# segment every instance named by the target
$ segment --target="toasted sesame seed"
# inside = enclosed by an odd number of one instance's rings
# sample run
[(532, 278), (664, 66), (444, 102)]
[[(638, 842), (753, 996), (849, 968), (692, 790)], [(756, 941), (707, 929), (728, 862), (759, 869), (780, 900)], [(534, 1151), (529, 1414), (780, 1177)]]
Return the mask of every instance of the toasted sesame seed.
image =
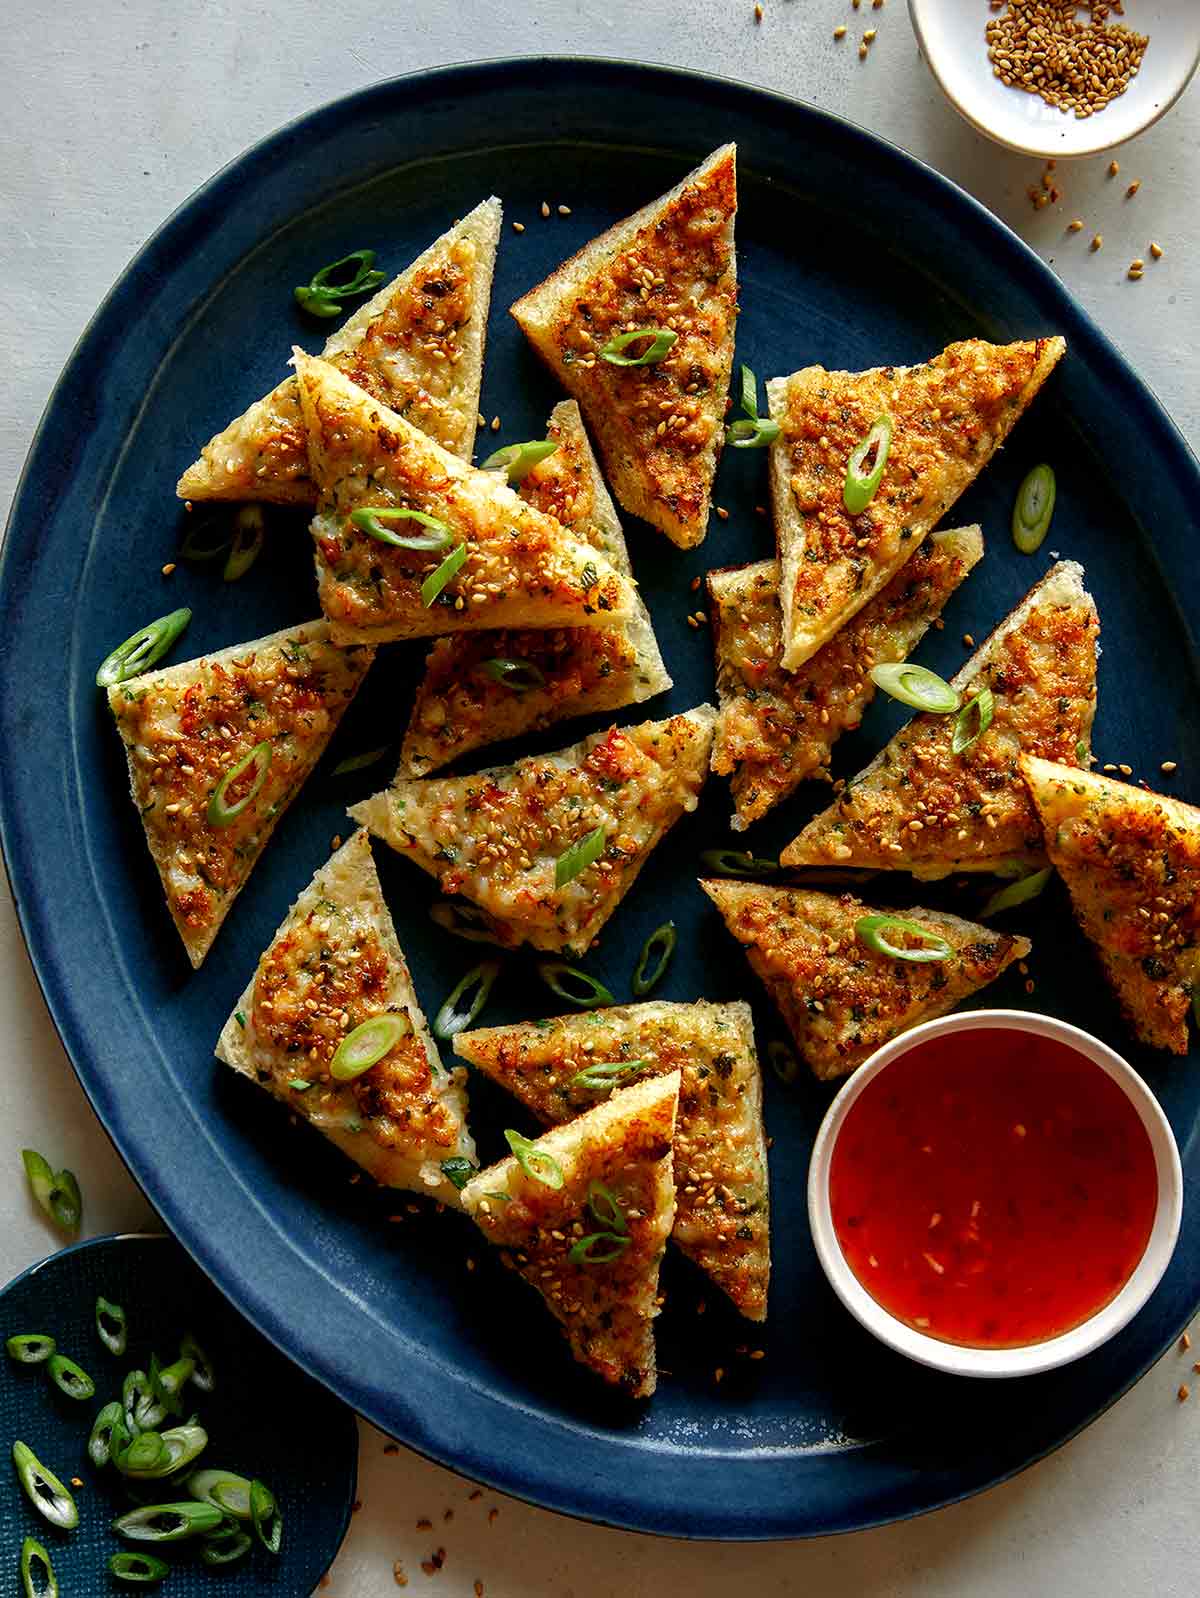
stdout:
[(1128, 777), (1132, 775), (1132, 767), (1125, 763), (1119, 763), (1118, 768), (1119, 772), (1124, 776)]
[(1177, 762), (1171, 760), (1163, 761), (1160, 767), (1161, 772), (1166, 775), (1171, 775), (1178, 769)]
[(838, 25), (833, 31), (833, 39), (838, 40), (843, 39), (847, 33), (847, 27), (844, 25)]
[(513, 231), (519, 234), (525, 232), (525, 224), (515, 220), (512, 225)]
[(1180, 1403), (1186, 1402), (1190, 1395), (1190, 1389), (1187, 1383), (1181, 1383), (1176, 1394)]
[(161, 574), (165, 577), (171, 576), (176, 569), (176, 562), (168, 562), (163, 565), (161, 569)]
[(1191, 1346), (1191, 1338), (1188, 1332), (1184, 1331), (1180, 1339), (1180, 1351), (1185, 1352), (1189, 1350)]
[(1140, 272), (1144, 270), (1145, 262), (1143, 258), (1134, 258), (1131, 263), (1130, 270)]
[(764, 14), (762, 3), (756, 3), (754, 7), (754, 15), (756, 23), (761, 23)]
[(1140, 188), (1141, 184), (1141, 179), (1136, 179), (1129, 184), (1126, 190), (1126, 198), (1130, 198), (1134, 197)]
[(1069, 231), (1076, 233), (1082, 231), (1084, 224), (1081, 219), (1076, 218), (1071, 221), (1069, 225)]
[(975, 648), (975, 640), (972, 634), (968, 633), (964, 633), (962, 642), (964, 646), (970, 648)]
[[(1110, 0), (1079, 0), (1078, 6), (1066, 0), (1007, 0), (1007, 13), (988, 22), (984, 32), (994, 75), (1006, 85), (1036, 94), (1063, 113), (1083, 119), (1102, 110), (1124, 91), (1139, 69), (1149, 39), (1108, 20)], [(1003, 0), (993, 0), (992, 11), (1004, 10)], [(1108, 169), (1111, 177), (1120, 169), (1114, 160)], [(1090, 15), (1082, 21), (1076, 16), (1081, 7)]]
[(727, 521), (730, 513), (727, 508), (720, 506), (715, 507), (718, 518), (723, 521)]
[(877, 35), (877, 29), (871, 28), (864, 32), (863, 36), (863, 43), (868, 45), (873, 42)]
[(1110, 162), (1108, 169), (1108, 175), (1110, 178), (1118, 175), (1120, 168), (1119, 164), (1115, 159)]
[(1091, 241), (1090, 248), (1094, 252), (1098, 251), (1102, 248), (1103, 242), (1103, 238), (1101, 234), (1096, 234)]
[(501, 419), (499, 415), (494, 416), (490, 425), (491, 431), (498, 432), (501, 425)]
[(1161, 259), (1164, 253), (1163, 248), (1157, 242), (1151, 241), (1149, 248), (1151, 256), (1156, 260)]
[(860, 43), (858, 50), (858, 55), (860, 60), (865, 60), (868, 54), (868, 47), (866, 43)]
[(571, 215), (571, 208), (564, 204), (558, 204), (557, 209), (558, 215), (566, 217)]

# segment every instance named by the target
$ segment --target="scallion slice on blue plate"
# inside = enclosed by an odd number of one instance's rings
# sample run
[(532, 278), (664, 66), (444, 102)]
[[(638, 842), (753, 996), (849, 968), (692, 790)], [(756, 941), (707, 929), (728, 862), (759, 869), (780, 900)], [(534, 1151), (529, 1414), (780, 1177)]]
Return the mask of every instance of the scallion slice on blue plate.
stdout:
[(192, 613), (189, 608), (183, 607), (158, 618), (142, 627), (111, 652), (101, 664), (96, 673), (96, 685), (107, 688), (148, 670), (167, 652), (189, 623)]
[(597, 979), (576, 967), (560, 961), (541, 961), (538, 966), (539, 975), (554, 994), (577, 1009), (590, 1010), (612, 1005), (616, 1002), (610, 990)]
[(117, 1580), (129, 1584), (149, 1585), (158, 1583), (170, 1574), (170, 1566), (160, 1559), (147, 1553), (125, 1550), (113, 1554), (109, 1559), (107, 1565), (108, 1572)]
[(248, 572), (258, 558), (263, 547), (265, 535), (265, 520), (261, 505), (246, 505), (239, 510), (235, 519), (233, 540), (223, 570), (223, 580), (227, 582), (238, 581)]
[(1027, 903), (1040, 896), (1053, 874), (1053, 868), (1048, 867), (1031, 873), (1006, 884), (991, 895), (980, 911), (980, 918), (985, 919), (991, 916)]
[(6, 1340), (6, 1350), (10, 1357), (19, 1363), (28, 1364), (42, 1363), (50, 1359), (56, 1351), (55, 1339), (45, 1334), (15, 1334)]
[(110, 1302), (102, 1296), (98, 1296), (95, 1305), (95, 1323), (98, 1336), (106, 1348), (118, 1358), (126, 1353), (128, 1331), (126, 1314), (123, 1307)]
[(58, 1478), (40, 1462), (31, 1449), (23, 1441), (17, 1440), (12, 1444), (12, 1458), (19, 1481), (30, 1502), (48, 1522), (62, 1530), (73, 1530), (79, 1523), (78, 1509), (72, 1495)]
[(1030, 554), (1035, 553), (1046, 537), (1056, 503), (1056, 479), (1054, 471), (1048, 464), (1043, 463), (1034, 467), (1026, 476), (1019, 488), (1012, 516), (1012, 534), (1014, 543), (1020, 552)]
[(182, 1541), (214, 1531), (223, 1524), (224, 1513), (213, 1504), (194, 1500), (178, 1502), (144, 1505), (116, 1517), (111, 1523), (112, 1529), (122, 1536), (137, 1541), (165, 1543)]
[(274, 1496), (261, 1480), (256, 1479), (251, 1482), (250, 1503), (253, 1526), (258, 1539), (269, 1552), (277, 1555), (280, 1551), (282, 1535), (282, 1516)]
[(47, 1366), (48, 1373), (55, 1384), (66, 1396), (81, 1401), (90, 1400), (95, 1394), (95, 1384), (92, 1378), (75, 1362), (61, 1353), (56, 1353), (50, 1356)]
[(61, 1590), (48, 1552), (42, 1544), (32, 1537), (26, 1537), (21, 1546), (19, 1568), (22, 1585), (23, 1598), (59, 1598)]
[(677, 944), (677, 931), (674, 921), (667, 921), (658, 927), (647, 939), (643, 946), (631, 980), (631, 987), (636, 996), (643, 997), (649, 994), (661, 980), (670, 962)]
[[(439, 1010), (432, 1027), (436, 1037), (447, 1040), (468, 1029), (474, 1022), (486, 1004), (501, 967), (500, 961), (493, 960), (483, 962), (466, 973), (452, 991)], [(464, 1003), (464, 995), (470, 996)]]

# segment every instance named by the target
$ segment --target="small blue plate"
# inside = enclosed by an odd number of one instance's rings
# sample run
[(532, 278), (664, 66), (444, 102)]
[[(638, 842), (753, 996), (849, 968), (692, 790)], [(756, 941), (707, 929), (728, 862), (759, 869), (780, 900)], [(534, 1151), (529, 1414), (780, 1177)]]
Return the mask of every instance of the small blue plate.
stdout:
[[(357, 1476), (357, 1429), (352, 1412), (263, 1340), (207, 1281), (181, 1248), (167, 1237), (137, 1236), (102, 1237), (74, 1245), (31, 1267), (0, 1292), (0, 1345), (17, 1333), (46, 1333), (97, 1385), (94, 1399), (84, 1402), (65, 1397), (49, 1378), (45, 1364), (21, 1365), (0, 1351), (0, 1593), (18, 1592), (17, 1564), (21, 1542), (30, 1535), (47, 1547), (64, 1596), (133, 1591), (107, 1574), (109, 1556), (123, 1548), (155, 1552), (173, 1567), (161, 1590), (180, 1598), (199, 1598), (230, 1590), (249, 1598), (306, 1598), (332, 1563), (349, 1523)], [(283, 1542), (277, 1559), (258, 1545), (228, 1570), (201, 1565), (194, 1540), (163, 1548), (124, 1540), (109, 1528), (112, 1518), (135, 1506), (111, 1465), (100, 1472), (90, 1461), (86, 1447), (94, 1417), (105, 1403), (118, 1398), (127, 1371), (147, 1368), (152, 1352), (165, 1364), (177, 1358), (180, 1339), (190, 1332), (211, 1360), (216, 1378), (212, 1394), (185, 1389), (185, 1418), (195, 1410), (211, 1441), (195, 1468), (213, 1465), (265, 1481), (277, 1497), (283, 1516)], [(66, 1486), (77, 1477), (84, 1485), (71, 1489), (80, 1513), (80, 1526), (70, 1533), (56, 1530), (33, 1509), (19, 1484), (9, 1456), (12, 1440), (21, 1439)], [(94, 1314), (97, 1295), (123, 1307), (129, 1320), (126, 1355), (115, 1357), (97, 1337)], [(181, 1489), (159, 1484), (158, 1503), (186, 1497)]]
[[(489, 335), (482, 409), (502, 419), (499, 441), (539, 437), (558, 393), (504, 309), (599, 230), (669, 186), (722, 140), (739, 142), (740, 358), (764, 378), (816, 361), (851, 369), (924, 359), (955, 338), (1066, 334), (1070, 352), (1002, 453), (954, 510), (957, 522), (982, 522), (988, 551), (921, 648), (921, 661), (947, 676), (963, 661), (962, 634), (984, 635), (1045, 571), (1051, 548), (1084, 561), (1104, 626), (1096, 752), (1153, 776), (1165, 757), (1180, 762), (1173, 791), (1200, 798), (1200, 593), (1195, 578), (1198, 465), (1155, 399), (1037, 257), (972, 199), (903, 153), (832, 117), (742, 85), (630, 63), (538, 59), (455, 68), (382, 84), (306, 116), (247, 153), (192, 198), (141, 251), (98, 312), (52, 398), (20, 486), (0, 566), (5, 669), (0, 680), (0, 825), (16, 903), (47, 1002), (96, 1111), (166, 1223), (266, 1336), (387, 1432), (467, 1475), (556, 1509), (649, 1531), (700, 1537), (788, 1537), (851, 1530), (937, 1506), (1014, 1473), (1083, 1426), (1143, 1373), (1196, 1309), (1200, 1213), (1189, 1200), (1176, 1260), (1145, 1311), (1104, 1350), (1066, 1371), (988, 1389), (911, 1367), (851, 1324), (820, 1273), (804, 1214), (805, 1172), (829, 1088), (768, 1083), (775, 1269), (767, 1328), (742, 1323), (680, 1259), (668, 1257), (658, 1344), (665, 1375), (651, 1405), (626, 1407), (571, 1362), (550, 1319), (461, 1219), (371, 1189), (337, 1152), (212, 1058), (212, 1044), (285, 910), (346, 829), (345, 807), (388, 778), (391, 764), (334, 779), (336, 761), (401, 735), (425, 647), (384, 648), (330, 753), (286, 816), (200, 971), (191, 973), (165, 911), (127, 788), (122, 751), (93, 679), (98, 661), (139, 623), (185, 603), (195, 612), (177, 660), (315, 615), (311, 550), (301, 517), (277, 519), (267, 552), (243, 583), (183, 565), (164, 581), (185, 520), (172, 487), (202, 441), (281, 378), (292, 342), (318, 349), (325, 334), (297, 312), (291, 289), (352, 248), (373, 247), (390, 273), (492, 191), (507, 206)], [(661, 998), (750, 999), (764, 1045), (781, 1023), (695, 883), (699, 851), (730, 842), (728, 786), (714, 777), (699, 808), (659, 846), (587, 964), (622, 999), (642, 940), (669, 915), (681, 934)], [(771, 551), (763, 453), (727, 452), (715, 497), (730, 513), (690, 552), (631, 522), (630, 552), (676, 687), (625, 720), (687, 708), (714, 695), (708, 636), (686, 626), (703, 571)], [(1132, 1047), (1062, 894), (1054, 890), (1012, 919), (1034, 939), (1035, 993), (1011, 970), (979, 1002), (1042, 1009), (1095, 1031), (1132, 1058), (1162, 1100), (1195, 1184), (1200, 1071)], [(476, 954), (429, 923), (429, 880), (381, 848), (382, 879), (425, 1011), (432, 1015)], [(1033, 559), (1013, 549), (1008, 521), (1019, 481), (1041, 459), (1056, 467), (1059, 501), (1047, 546)], [(555, 1004), (521, 957), (494, 990), (488, 1022), (550, 1014)], [(856, 771), (907, 714), (883, 695), (837, 751), (837, 772)], [(502, 1151), (501, 1127), (528, 1125), (509, 1099), (476, 1080), (471, 1117), (485, 1158)], [(813, 783), (752, 833), (755, 853), (775, 851), (829, 795)], [(971, 915), (983, 895), (949, 885), (937, 900)], [(541, 747), (570, 743), (587, 725), (551, 729)]]

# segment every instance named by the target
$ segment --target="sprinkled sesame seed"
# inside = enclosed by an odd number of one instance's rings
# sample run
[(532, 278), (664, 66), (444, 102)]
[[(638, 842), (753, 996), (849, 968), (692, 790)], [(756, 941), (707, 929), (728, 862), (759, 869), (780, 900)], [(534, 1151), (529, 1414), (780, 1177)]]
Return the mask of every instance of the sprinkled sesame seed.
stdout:
[(525, 232), (525, 224), (515, 220), (512, 224), (513, 231), (519, 234)]
[(161, 574), (165, 577), (170, 576), (176, 569), (176, 562), (168, 562), (163, 565), (161, 569)]
[(841, 40), (847, 35), (847, 27), (844, 25), (838, 25), (833, 31), (833, 36), (835, 40)]
[(726, 522), (729, 518), (729, 510), (721, 506), (716, 506), (716, 513), (719, 519)]
[(1149, 248), (1151, 256), (1156, 260), (1161, 259), (1164, 253), (1163, 248), (1157, 242), (1151, 241)]
[(863, 37), (863, 43), (869, 44), (873, 42), (877, 35), (877, 29), (871, 28), (864, 32)]
[(1190, 1395), (1190, 1389), (1187, 1383), (1181, 1383), (1177, 1392), (1177, 1396), (1180, 1403), (1186, 1402)]
[(1134, 197), (1140, 188), (1141, 184), (1141, 179), (1136, 179), (1130, 183), (1126, 190), (1126, 198), (1130, 198)]
[(868, 46), (864, 43), (860, 43), (858, 50), (858, 55), (860, 60), (865, 60), (868, 54)]
[(1115, 159), (1110, 162), (1108, 169), (1108, 176), (1111, 178), (1119, 174), (1120, 168), (1119, 164)]
[(1131, 266), (1127, 273), (1127, 279), (1134, 281), (1140, 281), (1144, 275), (1144, 268)]
[(1101, 234), (1096, 234), (1091, 241), (1090, 248), (1094, 252), (1098, 251), (1102, 248), (1103, 242), (1103, 238)]
[(1163, 761), (1160, 767), (1161, 772), (1166, 775), (1171, 775), (1178, 769), (1177, 762), (1171, 760)]
[(494, 416), (490, 425), (491, 431), (498, 432), (501, 425), (501, 419), (499, 415)]
[(1076, 218), (1071, 221), (1069, 225), (1069, 231), (1076, 233), (1082, 231), (1084, 224), (1081, 219)]
[(1191, 1338), (1188, 1332), (1184, 1331), (1180, 1339), (1180, 1348), (1181, 1352), (1185, 1352), (1189, 1350), (1191, 1346)]
[(558, 215), (566, 217), (571, 215), (571, 208), (564, 204), (558, 204), (557, 209)]
[(754, 15), (756, 23), (761, 23), (764, 14), (762, 3), (756, 3), (754, 9)]
[(964, 646), (970, 648), (975, 648), (975, 638), (969, 633), (964, 633), (962, 642)]
[(1132, 768), (1130, 765), (1123, 763), (1119, 763), (1118, 769), (1121, 774), (1127, 777), (1132, 775)]
[(548, 218), (551, 214), (551, 209), (549, 203), (543, 200), (540, 207), (540, 213), (543, 218)]

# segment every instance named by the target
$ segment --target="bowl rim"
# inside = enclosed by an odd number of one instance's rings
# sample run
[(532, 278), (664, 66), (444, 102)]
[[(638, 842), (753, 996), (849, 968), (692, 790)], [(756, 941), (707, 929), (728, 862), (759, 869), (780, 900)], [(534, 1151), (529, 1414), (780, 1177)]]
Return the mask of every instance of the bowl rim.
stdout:
[[(1154, 104), (1145, 119), (1114, 137), (1103, 137), (1083, 147), (1064, 150), (1047, 142), (1030, 142), (1008, 136), (993, 123), (983, 120), (964, 99), (953, 91), (938, 64), (941, 53), (936, 44), (932, 44), (926, 24), (936, 0), (908, 0), (908, 10), (920, 55), (947, 101), (969, 124), (986, 137), (1008, 149), (1033, 157), (1069, 160), (1085, 158), (1114, 149), (1141, 135), (1163, 118), (1176, 104), (1188, 87), (1200, 64), (1200, 28), (1197, 32), (1190, 64), (1173, 91)], [(1098, 113), (1091, 121), (1094, 126), (1100, 121)]]
[[(947, 1015), (920, 1024), (883, 1044), (844, 1084), (828, 1108), (814, 1142), (807, 1182), (807, 1205), (813, 1244), (825, 1275), (844, 1307), (881, 1342), (919, 1363), (952, 1374), (992, 1378), (1029, 1375), (1057, 1368), (1089, 1354), (1116, 1335), (1142, 1308), (1162, 1278), (1175, 1248), (1182, 1217), (1183, 1178), (1176, 1138), (1156, 1097), (1136, 1070), (1109, 1045), (1080, 1028), (1040, 1013), (998, 1008)], [(1078, 1326), (1045, 1341), (1001, 1350), (946, 1342), (926, 1334), (895, 1317), (868, 1293), (845, 1259), (833, 1225), (828, 1180), (833, 1149), (850, 1108), (864, 1090), (892, 1062), (934, 1036), (977, 1030), (1009, 1030), (1056, 1039), (1089, 1060), (1119, 1085), (1138, 1114), (1150, 1138), (1158, 1182), (1158, 1197), (1151, 1233), (1139, 1262), (1117, 1294)]]

